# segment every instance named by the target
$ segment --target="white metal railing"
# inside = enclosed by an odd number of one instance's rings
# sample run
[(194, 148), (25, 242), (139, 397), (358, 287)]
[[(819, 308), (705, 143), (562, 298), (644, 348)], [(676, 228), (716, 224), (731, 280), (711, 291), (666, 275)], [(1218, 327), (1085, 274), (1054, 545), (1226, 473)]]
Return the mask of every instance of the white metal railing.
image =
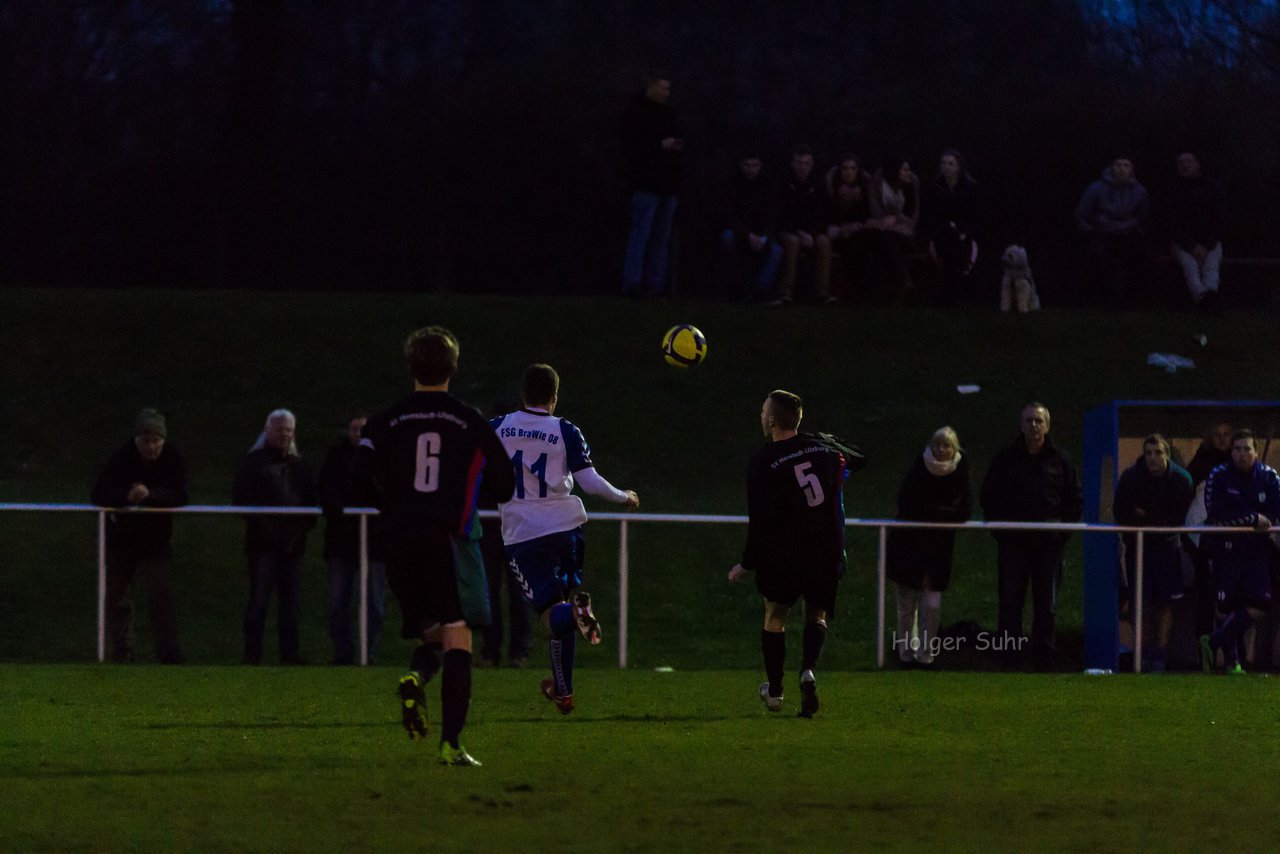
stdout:
[[(1134, 588), (1134, 672), (1141, 672), (1143, 620), (1144, 533), (1250, 533), (1254, 529), (1200, 526), (1147, 528), (1128, 526), (1074, 523), (969, 521), (961, 523), (938, 523), (856, 518), (846, 520), (846, 527), (878, 529), (876, 652), (878, 668), (885, 664), (886, 543), (889, 528), (1048, 531), (1113, 534), (1136, 533)], [(322, 515), (320, 508), (205, 505), (189, 505), (173, 508), (128, 507), (112, 508), (90, 504), (0, 503), (0, 512), (93, 512), (97, 514), (98, 626), (98, 661), (105, 661), (106, 556), (106, 517), (108, 513), (157, 513), (219, 515)], [(618, 581), (618, 667), (627, 667), (629, 588), (628, 525), (634, 523), (717, 524), (747, 524), (747, 516), (600, 512), (591, 515), (591, 520), (619, 522)], [(368, 517), (379, 514), (375, 508), (346, 508), (343, 514), (359, 516), (360, 568), (360, 601), (359, 606), (360, 664), (367, 665)], [(480, 511), (481, 518), (498, 518), (497, 510)]]

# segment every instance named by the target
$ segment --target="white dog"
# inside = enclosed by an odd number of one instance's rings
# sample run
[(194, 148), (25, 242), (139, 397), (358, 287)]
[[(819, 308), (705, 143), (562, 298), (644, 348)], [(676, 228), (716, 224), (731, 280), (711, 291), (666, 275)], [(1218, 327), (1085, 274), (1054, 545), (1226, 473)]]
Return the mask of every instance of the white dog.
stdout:
[(1018, 313), (1040, 310), (1041, 306), (1030, 267), (1026, 249), (1016, 244), (1007, 247), (1002, 256), (1004, 270), (1002, 279), (1000, 305), (1001, 311), (1007, 312), (1016, 306)]

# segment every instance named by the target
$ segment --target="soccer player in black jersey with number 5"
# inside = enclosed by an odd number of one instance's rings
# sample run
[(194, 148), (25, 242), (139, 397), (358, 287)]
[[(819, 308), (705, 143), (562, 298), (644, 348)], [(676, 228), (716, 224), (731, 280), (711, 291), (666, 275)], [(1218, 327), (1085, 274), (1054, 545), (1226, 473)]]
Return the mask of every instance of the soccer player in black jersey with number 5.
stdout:
[(481, 494), (497, 503), (510, 499), (515, 485), (511, 462), (492, 428), (478, 411), (448, 393), (450, 382), (457, 372), (459, 344), (447, 329), (431, 325), (409, 335), (404, 349), (415, 384), (414, 392), (367, 422), (349, 470), (358, 496), (374, 488), (380, 497), (379, 529), (385, 548), (388, 581), (398, 599), (404, 618), (402, 637), (422, 640), (399, 686), (403, 723), (411, 739), (426, 737), (424, 684), (442, 669), (440, 762), (449, 765), (479, 765), (459, 743), (471, 696), (471, 627), (489, 623), (486, 575), (478, 546), (481, 534), (476, 502)]
[(760, 687), (760, 696), (769, 712), (782, 710), (786, 620), (790, 610), (802, 595), (805, 601), (805, 621), (800, 675), (801, 717), (812, 717), (819, 707), (813, 670), (826, 640), (828, 618), (834, 609), (838, 584), (845, 571), (843, 484), (850, 471), (862, 467), (862, 454), (827, 434), (811, 435), (797, 432), (804, 411), (801, 399), (788, 391), (774, 390), (765, 400), (760, 415), (762, 431), (770, 443), (752, 456), (748, 464), (747, 479), (749, 526), (743, 560), (729, 571), (729, 581), (738, 582), (749, 572), (754, 572), (757, 589), (766, 601), (761, 643), (767, 679)]

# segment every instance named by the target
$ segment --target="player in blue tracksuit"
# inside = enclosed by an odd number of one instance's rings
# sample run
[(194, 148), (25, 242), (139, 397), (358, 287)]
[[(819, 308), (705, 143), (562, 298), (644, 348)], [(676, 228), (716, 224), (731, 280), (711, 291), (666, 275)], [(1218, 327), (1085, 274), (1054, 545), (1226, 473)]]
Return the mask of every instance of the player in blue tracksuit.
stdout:
[(1250, 430), (1238, 430), (1232, 436), (1231, 461), (1215, 467), (1207, 477), (1205, 490), (1206, 524), (1228, 527), (1252, 527), (1255, 532), (1207, 535), (1203, 537), (1213, 561), (1218, 613), (1224, 618), (1212, 635), (1201, 636), (1202, 665), (1207, 671), (1211, 666), (1216, 649), (1222, 648), (1228, 673), (1243, 673), (1239, 660), (1239, 650), (1246, 632), (1270, 607), (1272, 597), (1269, 567), (1272, 546), (1267, 533), (1280, 518), (1280, 478), (1276, 471), (1259, 460), (1255, 435)]
[(595, 470), (586, 439), (574, 424), (553, 414), (558, 402), (559, 376), (548, 364), (533, 364), (524, 371), (521, 388), (523, 409), (490, 421), (509, 456), (515, 473), (515, 492), (511, 499), (499, 505), (507, 564), (517, 584), (549, 630), (551, 675), (541, 683), (541, 691), (565, 715), (574, 710), (572, 677), (576, 636), (579, 631), (590, 644), (599, 644), (602, 634), (587, 592), (572, 593), (582, 582), (584, 547), (582, 527), (587, 518), (581, 499), (571, 493), (576, 481), (586, 493), (636, 510), (640, 502), (635, 492), (616, 489)]

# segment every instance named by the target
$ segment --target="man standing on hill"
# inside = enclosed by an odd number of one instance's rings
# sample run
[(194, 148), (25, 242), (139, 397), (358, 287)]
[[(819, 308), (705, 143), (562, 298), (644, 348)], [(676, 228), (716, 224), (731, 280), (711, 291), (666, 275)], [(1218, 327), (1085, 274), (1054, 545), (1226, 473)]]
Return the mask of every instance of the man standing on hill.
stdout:
[(646, 77), (645, 88), (631, 99), (622, 116), (620, 132), (624, 177), (632, 192), (630, 204), (631, 224), (625, 254), (622, 293), (633, 296), (660, 296), (667, 286), (669, 244), (681, 178), (680, 159), (683, 143), (676, 115), (668, 103), (671, 92), (671, 74), (655, 70)]
[(510, 458), (515, 477), (514, 496), (499, 506), (506, 556), (513, 578), (550, 632), (551, 676), (541, 682), (541, 691), (564, 715), (573, 712), (573, 669), (577, 632), (591, 644), (600, 644), (601, 631), (586, 591), (572, 592), (581, 584), (585, 550), (582, 526), (587, 518), (581, 499), (571, 493), (576, 480), (588, 494), (637, 510), (640, 501), (634, 491), (617, 489), (596, 471), (587, 442), (575, 424), (553, 415), (558, 402), (559, 376), (550, 365), (534, 363), (525, 370), (521, 385), (522, 409), (491, 421)]
[(381, 491), (380, 529), (389, 583), (400, 604), (403, 617), (402, 637), (422, 641), (412, 654), (409, 671), (399, 682), (402, 722), (411, 739), (427, 735), (423, 685), (442, 669), (440, 763), (455, 766), (480, 765), (460, 744), (472, 693), (472, 627), (487, 625), (489, 617), (486, 576), (478, 545), (481, 528), (476, 506), (481, 494), (500, 502), (510, 497), (514, 484), (509, 460), (493, 431), (477, 410), (448, 393), (458, 367), (459, 343), (452, 333), (442, 327), (430, 326), (410, 334), (404, 349), (414, 381), (414, 392), (367, 422), (349, 470), (359, 495), (375, 484)]
[(790, 610), (802, 595), (806, 604), (800, 673), (801, 717), (810, 718), (820, 709), (814, 672), (827, 636), (827, 620), (834, 610), (838, 585), (845, 571), (843, 485), (851, 469), (859, 468), (863, 461), (861, 454), (830, 437), (798, 433), (804, 405), (797, 395), (777, 389), (767, 396), (760, 413), (760, 427), (770, 443), (753, 455), (747, 466), (748, 534), (742, 560), (728, 572), (729, 582), (740, 582), (749, 571), (756, 574), (756, 586), (765, 601), (761, 646), (767, 678), (758, 691), (769, 712), (782, 710), (786, 620)]
[[(1083, 509), (1083, 495), (1077, 472), (1067, 455), (1049, 440), (1050, 413), (1042, 403), (1027, 403), (1021, 413), (1021, 435), (992, 460), (981, 489), (980, 500), (987, 521), (1047, 522), (1079, 522)], [(1061, 579), (1063, 547), (1070, 534), (1054, 531), (996, 530), (999, 611), (997, 649), (1003, 650), (1014, 663), (1021, 646), (1024, 602), (1029, 582), (1033, 601), (1032, 658), (1038, 669), (1050, 669), (1056, 646), (1056, 591)]]
[[(145, 578), (152, 631), (158, 660), (163, 664), (178, 664), (183, 661), (178, 642), (174, 597), (170, 583), (172, 514), (109, 513), (106, 541), (107, 588), (106, 593), (107, 636), (111, 641), (113, 660), (124, 663), (133, 661), (132, 608), (127, 593), (136, 574)], [(176, 446), (168, 443), (165, 417), (155, 409), (146, 408), (137, 413), (133, 437), (112, 455), (97, 478), (90, 495), (95, 504), (115, 508), (175, 507), (188, 503), (185, 463)]]
[(1271, 546), (1267, 534), (1280, 518), (1280, 478), (1275, 470), (1259, 460), (1255, 435), (1249, 430), (1238, 430), (1232, 435), (1231, 460), (1213, 469), (1206, 481), (1204, 496), (1207, 515), (1206, 524), (1227, 527), (1252, 527), (1257, 533), (1207, 534), (1202, 537), (1202, 548), (1209, 553), (1213, 566), (1218, 611), (1224, 618), (1213, 634), (1201, 636), (1202, 667), (1207, 671), (1211, 669), (1216, 650), (1222, 649), (1227, 672), (1233, 674), (1245, 673), (1239, 662), (1239, 650), (1250, 627), (1270, 609), (1272, 598), (1270, 571)]

